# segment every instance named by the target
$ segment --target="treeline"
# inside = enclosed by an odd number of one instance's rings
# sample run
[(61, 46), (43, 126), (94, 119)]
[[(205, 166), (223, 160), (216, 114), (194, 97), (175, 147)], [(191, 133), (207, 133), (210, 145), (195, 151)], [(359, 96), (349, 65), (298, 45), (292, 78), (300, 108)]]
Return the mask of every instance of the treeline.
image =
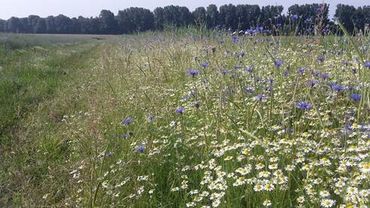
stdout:
[[(152, 30), (162, 30), (167, 27), (185, 27), (191, 25), (201, 26), (209, 29), (242, 30), (248, 33), (272, 33), (276, 35), (292, 34), (292, 32), (297, 35), (305, 35), (335, 33), (339, 31), (338, 26), (328, 19), (329, 5), (325, 4), (315, 4), (295, 5), (288, 7), (288, 15), (282, 14), (283, 6), (266, 6), (260, 7), (257, 5), (236, 5), (229, 4), (218, 7), (212, 4), (205, 8), (203, 7), (196, 8), (192, 13), (187, 7), (174, 6), (158, 7), (153, 12), (147, 9), (134, 7), (119, 11), (117, 15), (108, 10), (102, 10), (98, 17), (85, 18), (81, 16), (77, 18), (70, 18), (64, 15), (50, 16), (44, 18), (34, 15), (23, 18), (12, 17), (7, 20), (0, 20), (0, 32), (23, 33), (75, 34), (127, 34)], [(336, 9), (335, 18), (341, 22), (347, 29), (351, 33), (365, 32), (368, 28), (370, 23), (370, 6), (365, 6), (357, 8), (349, 5), (338, 4)]]

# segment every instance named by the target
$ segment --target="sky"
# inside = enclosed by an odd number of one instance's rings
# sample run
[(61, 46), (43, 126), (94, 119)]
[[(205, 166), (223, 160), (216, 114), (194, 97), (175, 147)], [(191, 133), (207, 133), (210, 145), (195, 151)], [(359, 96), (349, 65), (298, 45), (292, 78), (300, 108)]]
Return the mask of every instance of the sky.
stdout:
[(100, 0), (0, 0), (0, 19), (8, 19), (13, 16), (18, 17), (26, 17), (30, 15), (37, 15), (44, 17), (51, 15), (55, 16), (61, 14), (71, 17), (76, 17), (80, 16), (89, 17), (97, 17), (102, 9), (107, 9), (116, 14), (120, 10), (130, 7), (141, 7), (149, 9), (153, 11), (156, 7), (161, 7), (169, 5), (187, 6), (192, 11), (197, 7), (202, 6), (206, 7), (210, 4), (215, 4), (218, 6), (231, 3), (235, 5), (240, 4), (257, 4), (261, 6), (268, 5), (283, 5), (286, 13), (287, 8), (293, 4), (318, 3), (322, 3), (324, 2), (330, 4), (330, 18), (334, 15), (336, 5), (340, 3), (352, 5), (356, 7), (366, 5), (370, 5), (370, 0), (297, 0), (219, 0), (187, 0), (185, 1), (175, 0)]

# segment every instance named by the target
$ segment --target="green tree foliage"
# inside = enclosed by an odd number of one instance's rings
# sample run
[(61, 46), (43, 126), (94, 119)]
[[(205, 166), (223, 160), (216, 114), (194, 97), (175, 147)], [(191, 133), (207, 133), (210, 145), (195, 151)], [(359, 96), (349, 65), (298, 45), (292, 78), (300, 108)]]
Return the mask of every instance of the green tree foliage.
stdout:
[(281, 16), (283, 10), (283, 6), (273, 6), (267, 5), (269, 6), (263, 6), (261, 10), (260, 21), (260, 22), (264, 23), (265, 22), (271, 22), (273, 19), (278, 17)]
[(262, 25), (267, 29), (271, 30), (273, 33), (277, 35), (278, 33), (277, 31), (282, 27), (285, 21), (284, 22), (284, 17), (282, 16), (283, 6), (272, 6), (268, 5), (270, 6), (263, 6), (261, 10), (260, 17), (259, 21), (261, 25)]
[(236, 29), (238, 24), (238, 21), (236, 13), (236, 8), (234, 5), (230, 4), (226, 5), (223, 5), (220, 7), (219, 16), (218, 15), (219, 19), (218, 20), (219, 24), (228, 29)]
[(26, 19), (28, 19), (28, 23), (26, 27), (27, 27), (27, 31), (34, 33), (36, 33), (36, 26), (38, 23), (40, 19), (40, 17), (35, 15), (31, 15)]
[(206, 12), (206, 17), (207, 27), (209, 28), (213, 28), (217, 26), (218, 24), (218, 16), (219, 14), (217, 6), (213, 4), (212, 4), (208, 6)]
[[(300, 5), (296, 4), (289, 7), (287, 16), (283, 14), (283, 6), (264, 6), (261, 8), (257, 5), (251, 5), (245, 4), (237, 5), (229, 4), (223, 5), (218, 9), (216, 5), (212, 4), (207, 7), (198, 7), (194, 11), (190, 12), (188, 8), (174, 5), (156, 8), (153, 12), (147, 9), (135, 7), (129, 8), (119, 11), (117, 15), (108, 10), (102, 10), (98, 17), (84, 18), (86, 17), (70, 18), (64, 15), (50, 16), (44, 18), (34, 15), (23, 18), (13, 17), (7, 20), (0, 20), (0, 32), (25, 33), (47, 33), (84, 34), (124, 34), (140, 32), (151, 30), (162, 30), (166, 27), (186, 27), (190, 25), (206, 26), (208, 29), (247, 30), (245, 29), (254, 30), (255, 28), (269, 30), (275, 35), (287, 34), (308, 35), (317, 35), (326, 33), (328, 31), (335, 33), (339, 31), (337, 26), (328, 19), (329, 5), (325, 4), (308, 4)], [(370, 26), (370, 6), (365, 6), (357, 8), (349, 5), (338, 4), (336, 9), (335, 16), (347, 29), (351, 33), (355, 34), (359, 32), (369, 31)]]
[(191, 14), (189, 10), (187, 8), (183, 7), (176, 6), (170, 5), (172, 6), (168, 6), (164, 7), (164, 17), (165, 17), (164, 21), (169, 25), (178, 27), (183, 26), (190, 24), (191, 20)]
[(354, 6), (339, 4), (337, 7), (335, 15), (335, 16), (339, 22), (340, 21), (347, 30), (351, 33), (353, 33), (354, 29), (354, 18), (356, 10), (356, 9)]
[(46, 33), (46, 20), (42, 18), (39, 18), (35, 24), (33, 32), (36, 33)]
[[(295, 4), (288, 8), (288, 16), (290, 17), (288, 21), (291, 21), (291, 24), (296, 24), (294, 28), (296, 29), (296, 34), (306, 35), (315, 34), (315, 26), (320, 25), (320, 29), (326, 27), (327, 23), (329, 22), (328, 17), (328, 10), (329, 6), (326, 4), (307, 4), (301, 5)], [(294, 19), (295, 15), (299, 19)]]
[(4, 32), (5, 30), (6, 25), (6, 21), (1, 19), (0, 20), (0, 32)]
[(106, 34), (113, 34), (117, 33), (117, 29), (118, 27), (117, 22), (114, 15), (111, 11), (107, 10), (102, 10), (100, 13), (99, 17), (101, 22), (100, 27), (100, 29), (101, 33)]
[(205, 17), (207, 17), (206, 10), (204, 7), (199, 7), (195, 9), (192, 13), (194, 21), (195, 24), (198, 25), (206, 25), (207, 18)]
[(154, 10), (155, 26), (155, 28), (161, 30), (166, 26), (177, 27), (181, 27), (189, 25), (193, 23), (193, 17), (191, 12), (185, 7), (175, 6), (171, 5), (163, 8), (159, 7)]
[(50, 33), (51, 34), (56, 33), (56, 28), (54, 20), (54, 17), (52, 16), (47, 16), (49, 17), (45, 18), (46, 28), (46, 33)]
[(11, 17), (7, 22), (7, 24), (6, 31), (8, 32), (17, 33), (21, 32), (22, 27), (20, 19), (15, 17)]
[(153, 13), (149, 10), (141, 8), (133, 7), (120, 11), (119, 10), (117, 17), (116, 17), (118, 25), (119, 30), (117, 30), (121, 33), (127, 33), (140, 32), (154, 29), (154, 17)]
[(70, 18), (66, 16), (62, 15), (59, 15), (54, 18), (55, 29), (56, 33), (60, 34), (67, 33), (69, 34), (72, 33), (72, 22)]
[(159, 7), (154, 10), (154, 15), (155, 23), (154, 21), (155, 29), (160, 30), (162, 30), (164, 25), (165, 17), (164, 9), (160, 7)]
[(257, 26), (260, 16), (260, 9), (258, 5), (237, 5), (236, 8), (236, 17), (238, 22), (237, 23), (237, 28), (240, 29), (244, 29)]
[(353, 6), (349, 5), (339, 4), (337, 7), (335, 14), (335, 18), (342, 23), (349, 33), (353, 33), (362, 32), (366, 30), (366, 27), (369, 27), (370, 21), (370, 6), (368, 6), (358, 7), (357, 9)]

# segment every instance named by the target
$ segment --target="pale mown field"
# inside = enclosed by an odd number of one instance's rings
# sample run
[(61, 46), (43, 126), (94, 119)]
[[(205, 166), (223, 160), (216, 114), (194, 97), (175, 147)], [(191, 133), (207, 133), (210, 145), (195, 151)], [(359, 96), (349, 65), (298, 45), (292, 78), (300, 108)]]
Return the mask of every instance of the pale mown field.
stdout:
[(370, 205), (370, 68), (369, 37), (348, 38), (344, 37), (232, 37), (226, 34), (214, 33), (201, 34), (195, 31), (151, 33), (128, 36), (0, 35), (0, 207), (238, 207), (366, 207)]

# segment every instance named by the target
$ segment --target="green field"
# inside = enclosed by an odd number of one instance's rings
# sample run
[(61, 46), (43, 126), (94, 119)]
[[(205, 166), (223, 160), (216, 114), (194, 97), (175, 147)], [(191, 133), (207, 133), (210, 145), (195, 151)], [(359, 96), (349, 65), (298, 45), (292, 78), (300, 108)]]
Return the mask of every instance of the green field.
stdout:
[(175, 32), (150, 33), (122, 36), (72, 35), (28, 35), (0, 34), (0, 207), (254, 207), (370, 207), (370, 67), (366, 63), (370, 58), (370, 37), (246, 37), (232, 38), (227, 34), (186, 30)]

